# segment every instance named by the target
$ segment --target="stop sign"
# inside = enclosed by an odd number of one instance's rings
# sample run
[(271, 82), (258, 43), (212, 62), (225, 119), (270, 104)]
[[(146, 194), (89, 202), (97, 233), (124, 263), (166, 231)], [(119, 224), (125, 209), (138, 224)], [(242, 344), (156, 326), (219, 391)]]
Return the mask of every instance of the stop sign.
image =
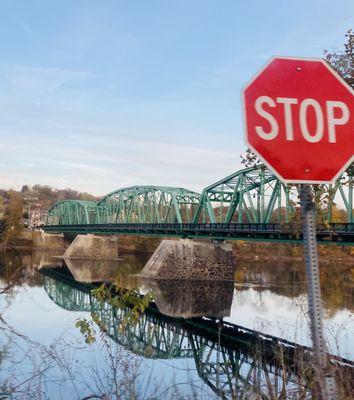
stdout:
[(275, 57), (252, 80), (243, 90), (246, 139), (250, 148), (285, 182), (304, 183), (329, 183), (334, 181), (350, 164), (354, 159), (354, 91), (322, 59), (300, 59)]

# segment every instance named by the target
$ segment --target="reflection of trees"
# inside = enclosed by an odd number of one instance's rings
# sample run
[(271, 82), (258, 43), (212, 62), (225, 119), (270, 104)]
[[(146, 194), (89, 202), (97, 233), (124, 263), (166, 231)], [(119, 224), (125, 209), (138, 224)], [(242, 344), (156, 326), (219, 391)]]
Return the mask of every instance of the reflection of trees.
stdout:
[[(243, 284), (255, 284), (254, 290), (261, 291), (268, 290), (274, 293), (288, 297), (295, 298), (306, 293), (306, 275), (304, 263), (301, 261), (294, 261), (271, 259), (273, 260), (265, 259), (249, 260), (241, 259), (235, 273), (235, 282)], [(332, 256), (328, 255), (327, 260), (321, 259), (320, 264), (321, 283), (322, 295), (325, 311), (329, 317), (339, 310), (345, 308), (351, 311), (354, 311), (354, 288), (352, 284), (352, 268), (350, 263), (339, 263), (338, 258), (343, 257), (343, 253), (334, 249), (329, 252)], [(242, 287), (238, 286), (238, 290), (242, 290)]]
[(29, 266), (24, 266), (24, 255), (14, 251), (8, 251), (5, 253), (0, 253), (0, 293), (5, 293), (14, 295), (17, 288), (25, 283), (29, 286), (38, 286), (42, 284), (42, 277), (38, 274)]
[(0, 255), (0, 295), (6, 295), (7, 302), (10, 302), (14, 297), (18, 288), (22, 285), (25, 280), (25, 268), (22, 267), (21, 258), (17, 253), (7, 252)]

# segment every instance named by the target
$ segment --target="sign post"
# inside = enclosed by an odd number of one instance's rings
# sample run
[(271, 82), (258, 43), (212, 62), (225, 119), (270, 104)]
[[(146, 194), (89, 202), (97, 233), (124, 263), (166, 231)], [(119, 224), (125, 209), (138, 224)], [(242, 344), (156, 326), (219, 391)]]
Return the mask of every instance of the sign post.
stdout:
[(327, 368), (326, 347), (325, 339), (323, 333), (323, 315), (320, 282), (318, 264), (318, 258), (316, 236), (316, 221), (315, 206), (312, 197), (311, 185), (306, 184), (302, 184), (300, 190), (300, 195), (302, 219), (302, 227), (307, 281), (308, 301), (308, 307), (309, 311), (311, 332), (315, 363), (315, 374), (317, 382), (319, 395), (319, 399), (336, 399), (336, 391), (334, 378), (328, 374)]
[(308, 301), (313, 349), (314, 366), (318, 399), (336, 399), (335, 379), (329, 374), (325, 339), (323, 333), (323, 315), (317, 253), (315, 205), (312, 196), (311, 184), (333, 183), (354, 159), (354, 95), (352, 89), (321, 59), (300, 59), (279, 57), (272, 59), (254, 79), (243, 89), (243, 98), (246, 140), (249, 146), (284, 183), (300, 184), (303, 241), (306, 266)]

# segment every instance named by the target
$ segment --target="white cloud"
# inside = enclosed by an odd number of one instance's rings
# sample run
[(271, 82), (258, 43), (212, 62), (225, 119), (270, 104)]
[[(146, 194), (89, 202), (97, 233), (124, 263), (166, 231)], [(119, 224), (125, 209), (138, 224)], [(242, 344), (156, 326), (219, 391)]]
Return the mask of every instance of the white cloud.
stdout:
[[(237, 152), (216, 150), (200, 147), (177, 144), (172, 142), (153, 139), (149, 140), (127, 135), (120, 135), (102, 134), (82, 136), (78, 135), (73, 138), (53, 136), (49, 141), (35, 140), (21, 140), (17, 135), (6, 135), (1, 143), (1, 147), (6, 150), (5, 160), (7, 180), (0, 177), (0, 185), (19, 187), (26, 183), (47, 183), (57, 187), (63, 185), (95, 193), (103, 194), (117, 188), (137, 184), (145, 184), (181, 186), (199, 191), (215, 180), (227, 175), (239, 167), (239, 158)], [(10, 153), (17, 157), (9, 157)]]
[(84, 79), (91, 78), (95, 75), (87, 71), (55, 68), (50, 68), (26, 66), (0, 66), (1, 75), (3, 75), (10, 86), (10, 90), (15, 93), (21, 93), (23, 96), (29, 93), (33, 96), (37, 93), (49, 92), (57, 89), (65, 83), (69, 81), (74, 81)]

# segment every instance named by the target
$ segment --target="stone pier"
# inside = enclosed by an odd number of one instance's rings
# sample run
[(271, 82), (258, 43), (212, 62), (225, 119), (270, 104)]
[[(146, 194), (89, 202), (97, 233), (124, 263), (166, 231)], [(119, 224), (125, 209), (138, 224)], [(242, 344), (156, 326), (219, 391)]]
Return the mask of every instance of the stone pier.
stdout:
[(85, 235), (77, 235), (74, 240), (69, 247), (65, 252), (63, 258), (67, 258), (96, 259), (118, 259), (118, 242), (116, 236), (99, 236), (91, 234)]
[(208, 242), (200, 242), (189, 239), (181, 239), (179, 240), (163, 240), (149, 260), (140, 274), (141, 277), (156, 279), (218, 280), (230, 281), (234, 280), (235, 261), (232, 251), (231, 244), (225, 243), (216, 244)]

